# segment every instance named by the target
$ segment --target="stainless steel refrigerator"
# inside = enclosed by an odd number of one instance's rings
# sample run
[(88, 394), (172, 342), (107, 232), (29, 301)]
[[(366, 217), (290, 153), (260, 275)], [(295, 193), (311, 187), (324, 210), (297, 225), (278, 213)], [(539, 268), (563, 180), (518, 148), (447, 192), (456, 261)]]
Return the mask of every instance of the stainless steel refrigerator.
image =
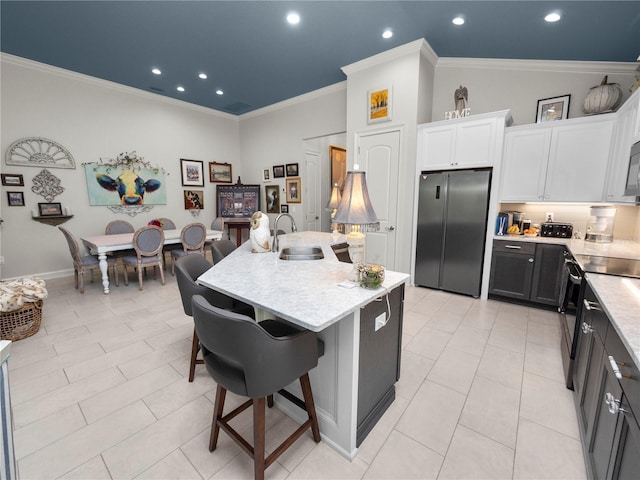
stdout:
[(420, 176), (416, 252), (415, 285), (439, 289), (479, 297), (480, 293), (484, 256), (491, 177), (491, 169), (422, 172)]

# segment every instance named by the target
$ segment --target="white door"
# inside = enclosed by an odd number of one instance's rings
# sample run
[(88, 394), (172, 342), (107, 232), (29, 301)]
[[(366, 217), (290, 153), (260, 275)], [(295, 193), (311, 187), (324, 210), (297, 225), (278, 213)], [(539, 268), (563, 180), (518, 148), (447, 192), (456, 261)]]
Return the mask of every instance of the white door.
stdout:
[(366, 172), (367, 187), (374, 210), (380, 222), (380, 231), (366, 233), (366, 243), (365, 260), (370, 263), (380, 264), (392, 271), (395, 266), (396, 224), (397, 212), (398, 182), (400, 139), (400, 130), (394, 130), (388, 132), (372, 134), (361, 134), (356, 139), (357, 159), (360, 169)]
[(320, 192), (319, 188), (320, 178), (320, 156), (318, 152), (307, 151), (305, 154), (305, 174), (303, 188), (304, 193), (303, 197), (304, 213), (304, 231), (320, 231)]

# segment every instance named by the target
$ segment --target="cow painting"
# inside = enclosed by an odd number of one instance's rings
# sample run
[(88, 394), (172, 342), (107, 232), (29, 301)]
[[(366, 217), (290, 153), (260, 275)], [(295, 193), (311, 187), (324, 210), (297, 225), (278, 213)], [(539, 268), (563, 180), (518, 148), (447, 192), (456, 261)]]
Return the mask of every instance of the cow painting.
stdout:
[(166, 189), (164, 185), (164, 179), (162, 175), (149, 169), (132, 170), (127, 168), (119, 171), (109, 170), (94, 167), (86, 172), (90, 201), (90, 205), (119, 205), (166, 204)]

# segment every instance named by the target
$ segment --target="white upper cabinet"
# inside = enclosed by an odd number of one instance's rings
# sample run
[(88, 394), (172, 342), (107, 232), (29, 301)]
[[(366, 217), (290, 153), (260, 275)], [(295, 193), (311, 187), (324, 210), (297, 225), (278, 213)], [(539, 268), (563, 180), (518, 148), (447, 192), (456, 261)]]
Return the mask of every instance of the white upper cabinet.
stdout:
[(640, 140), (640, 122), (638, 118), (640, 113), (640, 90), (637, 90), (617, 112), (610, 152), (609, 168), (607, 174), (605, 196), (605, 202), (626, 203), (635, 203), (637, 197), (624, 195), (625, 186), (627, 177), (630, 154), (630, 150), (633, 143)]
[(502, 202), (540, 201), (559, 202), (602, 202), (615, 114), (602, 115), (561, 121), (551, 124), (541, 124), (513, 127), (506, 130), (500, 196)]
[(446, 170), (494, 166), (496, 155), (500, 155), (505, 123), (510, 123), (511, 119), (508, 111), (496, 112), (418, 125), (417, 168), (418, 173), (425, 170)]

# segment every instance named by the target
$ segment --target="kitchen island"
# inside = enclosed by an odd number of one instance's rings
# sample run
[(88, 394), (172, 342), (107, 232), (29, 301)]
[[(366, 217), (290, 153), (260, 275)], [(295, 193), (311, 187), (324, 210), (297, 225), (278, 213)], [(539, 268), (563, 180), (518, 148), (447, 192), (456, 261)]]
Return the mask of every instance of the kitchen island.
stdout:
[[(395, 397), (394, 383), (399, 377), (404, 285), (409, 279), (409, 274), (387, 271), (382, 288), (370, 290), (359, 287), (349, 288), (342, 286), (352, 268), (351, 264), (339, 262), (330, 245), (345, 242), (345, 236), (314, 232), (303, 232), (279, 236), (280, 247), (297, 246), (321, 246), (324, 259), (299, 261), (281, 260), (277, 252), (252, 253), (250, 242), (246, 242), (199, 278), (198, 283), (253, 305), (258, 319), (278, 317), (318, 333), (325, 344), (325, 353), (310, 375), (322, 439), (347, 458), (353, 459), (357, 452), (357, 447)], [(278, 395), (275, 401), (279, 408), (298, 421), (303, 422), (307, 414)], [(297, 384), (291, 384), (286, 390), (300, 397), (301, 393)]]

